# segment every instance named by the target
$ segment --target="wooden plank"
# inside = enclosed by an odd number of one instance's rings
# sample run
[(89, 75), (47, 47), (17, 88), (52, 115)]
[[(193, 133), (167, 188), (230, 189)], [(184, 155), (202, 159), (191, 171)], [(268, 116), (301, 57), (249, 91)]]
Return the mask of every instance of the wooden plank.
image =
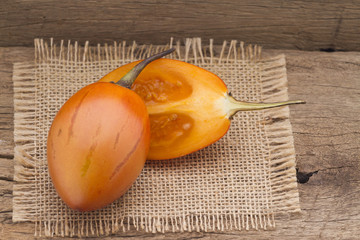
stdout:
[(3, 0), (0, 4), (0, 46), (32, 46), (34, 37), (48, 38), (53, 37), (57, 40), (76, 40), (83, 42), (89, 40), (94, 44), (122, 40), (130, 41), (135, 40), (140, 43), (166, 44), (172, 36), (181, 41), (184, 37), (200, 37), (207, 41), (210, 37), (215, 39), (215, 44), (221, 44), (223, 40), (237, 39), (250, 43), (259, 44), (267, 48), (314, 50), (326, 49), (331, 50), (360, 50), (360, 2), (351, 0), (337, 1), (308, 1), (304, 0), (286, 1), (279, 0), (269, 1), (264, 0), (258, 1), (247, 0), (239, 1), (210, 0), (206, 1), (182, 0), (177, 1), (161, 0), (117, 1), (113, 0), (97, 1), (49, 1), (23, 0), (19, 1)]
[[(155, 234), (132, 231), (125, 233), (121, 232), (102, 239), (115, 239), (119, 237), (162, 239), (186, 239), (190, 238), (209, 239), (320, 239), (356, 239), (360, 233), (360, 185), (359, 165), (360, 147), (360, 96), (360, 52), (340, 53), (326, 53), (297, 51), (269, 50), (265, 54), (286, 53), (289, 85), (289, 95), (291, 99), (305, 99), (308, 104), (291, 107), (291, 121), (293, 126), (295, 145), (297, 156), (297, 165), (301, 171), (307, 172), (319, 170), (306, 184), (299, 185), (300, 198), (302, 210), (301, 214), (289, 216), (285, 215), (276, 217), (277, 228), (273, 231), (259, 231), (239, 232), (231, 231), (223, 233), (177, 233)], [(34, 227), (32, 223), (11, 223), (12, 209), (13, 140), (12, 129), (1, 128), (1, 126), (12, 126), (13, 116), (12, 99), (0, 98), (0, 108), (5, 114), (0, 116), (0, 155), (0, 233), (8, 239), (33, 239)], [(0, 94), (7, 93), (11, 84), (12, 62), (31, 60), (33, 56), (33, 50), (29, 48), (0, 48)], [(3, 139), (9, 139), (4, 143)]]
[(0, 157), (7, 158), (7, 159), (12, 158), (13, 152), (14, 141), (13, 130), (14, 129), (13, 122), (13, 87), (12, 78), (13, 64), (14, 62), (29, 61), (33, 58), (34, 54), (34, 50), (31, 48), (22, 48), (20, 47), (15, 50), (10, 48), (0, 48)]
[[(360, 210), (359, 205), (360, 201), (359, 182), (360, 178), (358, 174), (360, 150), (360, 84), (358, 80), (360, 76), (360, 53), (354, 53), (344, 54), (340, 53), (294, 52), (286, 52), (290, 97), (303, 99), (307, 101), (307, 105), (291, 109), (291, 117), (297, 154), (297, 166), (304, 172), (319, 170), (318, 174), (314, 175), (308, 184), (300, 186), (300, 198), (303, 211), (302, 220), (298, 226), (298, 231), (310, 232), (314, 232), (312, 237), (328, 239), (355, 239), (360, 225)], [(303, 235), (299, 232), (299, 237)]]

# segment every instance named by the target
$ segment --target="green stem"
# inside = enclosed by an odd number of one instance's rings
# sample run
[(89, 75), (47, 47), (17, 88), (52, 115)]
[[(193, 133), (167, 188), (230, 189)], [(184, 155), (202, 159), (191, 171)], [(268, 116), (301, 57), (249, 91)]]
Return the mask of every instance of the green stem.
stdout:
[(241, 102), (230, 96), (228, 96), (228, 100), (229, 108), (228, 113), (229, 119), (239, 111), (246, 111), (259, 110), (284, 106), (288, 105), (299, 104), (303, 104), (306, 102), (301, 100), (288, 101), (271, 103), (257, 103)]
[(175, 51), (175, 48), (170, 48), (172, 49), (167, 50), (149, 57), (145, 59), (139, 63), (133, 68), (124, 76), (118, 81), (116, 83), (117, 85), (128, 88), (131, 88), (132, 85), (135, 80), (143, 69), (151, 62), (158, 59), (163, 57)]

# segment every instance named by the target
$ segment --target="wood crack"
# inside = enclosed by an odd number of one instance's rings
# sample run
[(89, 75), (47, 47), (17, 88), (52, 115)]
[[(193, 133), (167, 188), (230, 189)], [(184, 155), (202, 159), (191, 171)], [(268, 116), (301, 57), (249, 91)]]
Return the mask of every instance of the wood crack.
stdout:
[(14, 157), (14, 155), (12, 154), (0, 154), (0, 158), (7, 159), (8, 159), (12, 160)]
[(337, 167), (331, 167), (327, 168), (319, 169), (319, 171), (324, 171), (338, 169), (348, 168), (352, 168), (355, 166), (341, 166)]
[(0, 180), (11, 182), (14, 182), (13, 178), (4, 176), (0, 176)]
[(296, 131), (292, 132), (295, 134), (304, 135), (308, 135), (314, 137), (328, 137), (326, 138), (333, 137), (340, 137), (348, 135), (351, 135), (356, 134), (354, 135), (360, 134), (360, 132), (354, 131), (355, 132), (350, 132), (338, 134), (318, 134), (316, 135), (312, 133), (298, 132), (294, 132)]

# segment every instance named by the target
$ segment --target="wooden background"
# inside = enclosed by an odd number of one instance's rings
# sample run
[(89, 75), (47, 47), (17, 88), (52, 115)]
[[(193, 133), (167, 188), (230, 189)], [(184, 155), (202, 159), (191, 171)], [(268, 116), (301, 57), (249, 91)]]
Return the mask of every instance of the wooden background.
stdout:
[[(320, 171), (305, 184), (299, 184), (300, 201), (302, 214), (276, 216), (277, 229), (273, 231), (251, 231), (247, 232), (155, 234), (140, 232), (119, 233), (104, 239), (132, 238), (170, 239), (358, 239), (360, 235), (360, 53), (360, 1), (309, 1), (303, 0), (295, 1), (253, 1), (249, 0), (235, 1), (209, 0), (205, 2), (189, 0), (171, 1), (166, 0), (110, 1), (52, 1), (26, 0), (16, 1), (0, 0), (0, 239), (33, 239), (34, 223), (12, 223), (12, 193), (14, 166), (13, 103), (13, 89), (12, 74), (14, 62), (34, 60), (33, 40), (35, 37), (78, 40), (82, 43), (87, 39), (92, 44), (110, 42), (114, 40), (135, 40), (139, 43), (165, 44), (170, 38), (181, 39), (188, 37), (201, 37), (205, 43), (208, 38), (214, 38), (216, 44), (221, 44), (223, 40), (235, 39), (264, 46), (264, 54), (271, 55), (285, 53), (287, 62), (287, 69), (289, 84), (289, 99), (306, 99), (307, 105), (291, 106), (291, 120), (293, 128), (298, 169), (303, 172)], [(320, 50), (337, 52), (320, 52)]]
[(262, 45), (266, 48), (312, 50), (354, 50), (360, 50), (360, 1), (348, 0), (311, 1), (305, 0), (294, 0), (290, 1), (282, 0), (240, 0), (208, 0), (204, 1), (186, 0), (139, 0), (135, 1), (123, 0), (82, 1), (66, 0), (57, 1), (43, 0), (24, 0), (20, 1), (2, 0), (0, 4), (0, 46), (32, 46), (34, 37), (47, 38), (53, 37), (57, 40), (66, 39), (77, 40), (81, 42), (89, 40), (93, 43), (99, 43), (110, 42), (114, 40), (135, 40), (139, 43), (165, 44), (172, 37), (179, 39), (189, 37), (200, 37), (206, 40), (212, 37), (217, 44), (221, 44), (224, 39), (228, 40), (235, 39)]

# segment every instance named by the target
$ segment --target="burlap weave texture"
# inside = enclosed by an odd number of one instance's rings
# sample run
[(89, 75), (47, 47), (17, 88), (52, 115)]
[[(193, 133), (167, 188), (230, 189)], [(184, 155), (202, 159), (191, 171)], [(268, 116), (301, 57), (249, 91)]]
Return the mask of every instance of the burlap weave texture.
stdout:
[[(59, 198), (48, 175), (46, 155), (46, 138), (53, 118), (64, 102), (79, 89), (98, 80), (107, 73), (120, 66), (168, 48), (173, 42), (165, 46), (138, 46), (134, 43), (128, 47), (124, 42), (119, 44), (91, 47), (87, 42), (84, 47), (77, 44), (54, 44), (52, 40), (48, 43), (38, 39), (35, 42), (35, 63), (19, 63), (14, 66), (15, 144), (15, 178), (17, 182), (14, 186), (14, 221), (34, 221), (36, 225), (36, 234), (49, 236), (60, 235), (77, 235), (82, 236), (107, 234), (122, 230), (133, 228), (150, 232), (183, 231), (216, 231), (252, 229), (270, 229), (275, 227), (274, 215), (279, 212), (290, 212), (299, 211), (299, 205), (295, 171), (295, 156), (288, 107), (254, 112), (239, 112), (232, 121), (230, 130), (221, 140), (202, 150), (178, 159), (162, 161), (148, 161), (139, 178), (129, 191), (117, 201), (105, 208), (97, 211), (82, 213), (71, 210)], [(260, 48), (250, 46), (245, 48), (243, 43), (232, 41), (223, 45), (217, 52), (211, 41), (209, 45), (202, 46), (200, 39), (187, 39), (184, 46), (176, 44), (177, 52), (168, 57), (192, 63), (213, 72), (223, 79), (234, 96), (238, 99), (255, 102), (270, 102), (287, 100), (287, 86), (285, 59), (283, 55), (267, 59), (260, 59)]]

